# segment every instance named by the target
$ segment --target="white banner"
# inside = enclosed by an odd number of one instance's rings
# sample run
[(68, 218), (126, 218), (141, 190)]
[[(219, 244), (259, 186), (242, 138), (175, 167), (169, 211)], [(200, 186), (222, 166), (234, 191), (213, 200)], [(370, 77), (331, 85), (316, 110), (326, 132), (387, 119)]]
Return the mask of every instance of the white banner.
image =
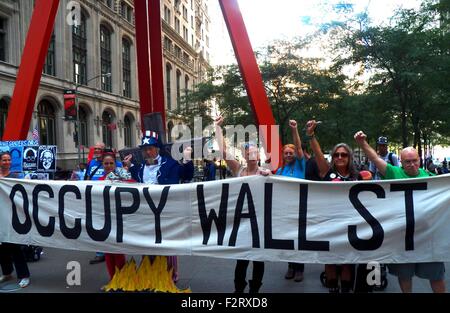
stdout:
[(0, 241), (86, 251), (99, 251), (132, 254), (173, 255), (194, 255), (223, 258), (269, 261), (288, 261), (308, 263), (365, 263), (372, 261), (387, 263), (450, 261), (450, 175), (422, 179), (351, 182), (317, 182), (273, 176), (269, 177), (256, 176), (209, 182), (167, 186), (102, 182), (42, 181), (30, 180), (0, 179)]

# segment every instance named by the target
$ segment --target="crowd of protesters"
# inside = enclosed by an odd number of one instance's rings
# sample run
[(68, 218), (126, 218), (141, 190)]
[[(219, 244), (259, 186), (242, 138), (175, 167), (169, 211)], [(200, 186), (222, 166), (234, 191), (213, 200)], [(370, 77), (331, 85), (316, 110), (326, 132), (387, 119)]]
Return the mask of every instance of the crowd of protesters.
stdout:
[[(247, 142), (242, 146), (244, 165), (230, 154), (222, 133), (223, 117), (218, 117), (215, 122), (215, 132), (221, 159), (204, 160), (202, 181), (212, 181), (218, 178), (225, 179), (229, 176), (238, 177), (257, 175), (278, 175), (303, 179), (335, 182), (378, 179), (405, 179), (430, 176), (448, 173), (447, 162), (443, 162), (440, 172), (429, 160), (425, 160), (426, 171), (420, 167), (420, 159), (416, 150), (411, 147), (403, 149), (399, 157), (388, 149), (388, 137), (378, 137), (376, 149), (371, 148), (367, 142), (365, 133), (360, 131), (355, 134), (354, 139), (370, 163), (356, 161), (350, 145), (343, 143), (336, 144), (330, 154), (331, 159), (327, 160), (321, 148), (316, 134), (318, 122), (310, 119), (304, 127), (306, 142), (302, 142), (296, 120), (290, 120), (289, 125), (294, 143), (286, 143), (281, 150), (282, 164), (274, 173), (261, 166), (258, 147), (255, 143)], [(141, 141), (140, 148), (145, 162), (135, 165), (130, 154), (122, 160), (118, 160), (115, 151), (106, 149), (104, 143), (98, 143), (94, 146), (93, 157), (88, 163), (79, 164), (79, 168), (71, 174), (70, 180), (106, 180), (130, 183), (159, 184), (166, 185), (192, 182), (194, 175), (194, 167), (192, 157), (192, 147), (185, 148), (181, 161), (176, 161), (169, 155), (161, 153), (162, 145), (157, 132), (146, 131)], [(324, 269), (325, 285), (331, 293), (368, 292), (373, 291), (365, 282), (365, 266), (352, 264), (325, 264)], [(398, 277), (400, 287), (403, 292), (412, 292), (412, 276), (428, 279), (434, 292), (445, 292), (444, 274), (445, 268), (442, 262), (395, 264), (388, 265), (390, 273)], [(2, 273), (0, 283), (13, 280), (13, 272), (15, 267), (19, 287), (25, 288), (30, 282), (30, 275), (21, 245), (3, 242), (0, 246), (0, 257)], [(258, 293), (263, 283), (265, 262), (253, 261), (253, 278), (247, 281), (246, 273), (250, 263), (248, 260), (237, 260), (234, 277), (235, 292), (242, 293), (248, 284), (250, 293)], [(123, 254), (112, 254), (99, 251), (89, 263), (94, 264), (106, 262), (107, 272), (112, 280), (116, 271), (125, 265), (127, 257)], [(0, 154), (0, 177), (13, 178), (23, 178), (19, 173), (10, 173), (11, 157), (7, 151)], [(299, 282), (303, 281), (305, 264), (290, 262), (284, 277)], [(177, 256), (169, 256), (168, 261), (168, 270), (172, 270), (172, 279), (176, 282), (178, 278)], [(312, 150), (312, 156), (307, 152)]]

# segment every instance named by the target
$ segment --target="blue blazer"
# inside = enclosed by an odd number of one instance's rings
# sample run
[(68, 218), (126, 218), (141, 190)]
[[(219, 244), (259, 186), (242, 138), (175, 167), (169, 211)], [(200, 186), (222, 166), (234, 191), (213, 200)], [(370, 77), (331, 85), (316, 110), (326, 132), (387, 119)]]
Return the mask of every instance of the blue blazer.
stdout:
[[(167, 156), (161, 156), (161, 165), (158, 171), (157, 176), (158, 184), (163, 185), (173, 184), (177, 184), (185, 182), (189, 182), (193, 179), (194, 169), (192, 160), (185, 164), (181, 164), (176, 161), (172, 158)], [(143, 183), (143, 175), (145, 164), (142, 164), (137, 166), (132, 166), (129, 170), (132, 176), (132, 178), (138, 182)]]

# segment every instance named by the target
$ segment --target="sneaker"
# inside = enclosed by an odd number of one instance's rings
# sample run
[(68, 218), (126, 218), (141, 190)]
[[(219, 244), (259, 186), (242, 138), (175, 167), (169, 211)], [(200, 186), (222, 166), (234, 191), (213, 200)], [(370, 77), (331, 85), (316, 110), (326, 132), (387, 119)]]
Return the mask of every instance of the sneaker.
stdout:
[(293, 268), (289, 267), (288, 268), (288, 269), (285, 275), (285, 279), (290, 279), (294, 278), (295, 273)]
[(100, 263), (105, 261), (105, 256), (95, 256), (95, 258), (89, 261), (89, 264), (95, 264)]
[(0, 283), (6, 282), (12, 280), (13, 278), (14, 277), (10, 274), (8, 275), (4, 275), (0, 276)]
[(303, 281), (304, 277), (303, 272), (302, 272), (299, 271), (295, 273), (294, 280), (295, 282), (299, 282)]
[(24, 288), (28, 286), (30, 283), (30, 279), (28, 278), (24, 278), (20, 280), (19, 285), (20, 288)]

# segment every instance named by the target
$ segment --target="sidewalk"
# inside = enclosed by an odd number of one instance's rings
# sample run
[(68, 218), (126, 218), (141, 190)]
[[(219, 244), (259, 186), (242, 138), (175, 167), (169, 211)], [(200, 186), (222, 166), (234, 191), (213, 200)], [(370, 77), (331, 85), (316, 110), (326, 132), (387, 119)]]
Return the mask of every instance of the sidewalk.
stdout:
[[(101, 292), (101, 287), (108, 283), (108, 277), (105, 263), (90, 265), (89, 260), (94, 257), (94, 253), (45, 248), (41, 260), (35, 263), (30, 263), (31, 285), (23, 290), (11, 291), (16, 293), (49, 292), (55, 293), (70, 292), (92, 293)], [(179, 261), (179, 270), (180, 278), (177, 285), (180, 289), (189, 288), (195, 293), (230, 293), (234, 291), (234, 286), (233, 282), (235, 261), (224, 259), (200, 257), (180, 256)], [(284, 275), (287, 269), (287, 264), (279, 262), (273, 263), (265, 262), (265, 275), (261, 292), (276, 293), (328, 293), (328, 290), (321, 285), (319, 278), (324, 265), (305, 265), (304, 282), (296, 282), (284, 279)], [(69, 261), (76, 261), (80, 263), (81, 269), (81, 286), (67, 286), (66, 277), (70, 271), (66, 269)], [(413, 284), (413, 292), (431, 292), (428, 281), (415, 278)], [(388, 275), (388, 287), (382, 292), (395, 293), (401, 292), (394, 276)], [(447, 270), (446, 277), (447, 289), (450, 284), (450, 276)], [(251, 279), (251, 264), (246, 278)], [(446, 267), (450, 268), (450, 263), (446, 263)], [(135, 260), (141, 260), (138, 255)], [(4, 290), (6, 285), (0, 285)]]

